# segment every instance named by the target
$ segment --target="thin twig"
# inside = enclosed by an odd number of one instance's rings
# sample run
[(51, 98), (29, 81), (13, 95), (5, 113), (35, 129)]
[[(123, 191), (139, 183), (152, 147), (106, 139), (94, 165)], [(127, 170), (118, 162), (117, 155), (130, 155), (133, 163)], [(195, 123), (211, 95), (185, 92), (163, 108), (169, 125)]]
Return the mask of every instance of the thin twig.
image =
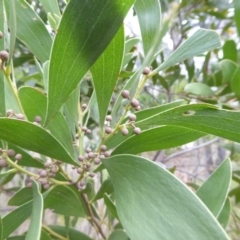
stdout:
[(207, 142), (200, 145), (194, 147), (190, 149), (188, 149), (178, 152), (172, 154), (163, 159), (162, 163), (166, 163), (168, 161), (173, 158), (184, 154), (190, 152), (201, 148), (209, 145), (213, 143), (218, 141), (219, 139), (220, 138), (215, 138)]
[(107, 238), (103, 232), (103, 231), (99, 223), (95, 217), (94, 216), (90, 205), (88, 201), (88, 199), (86, 195), (87, 194), (81, 194), (83, 200), (86, 206), (88, 212), (91, 218), (91, 219), (98, 230), (103, 239), (106, 240)]

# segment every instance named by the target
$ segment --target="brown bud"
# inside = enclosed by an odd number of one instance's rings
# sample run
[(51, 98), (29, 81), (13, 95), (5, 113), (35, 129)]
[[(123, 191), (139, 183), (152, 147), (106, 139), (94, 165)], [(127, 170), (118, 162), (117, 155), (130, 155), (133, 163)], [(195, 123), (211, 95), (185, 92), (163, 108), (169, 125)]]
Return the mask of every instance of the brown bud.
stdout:
[(8, 165), (7, 161), (5, 159), (1, 158), (0, 161), (0, 167), (7, 167)]
[(0, 58), (3, 62), (7, 61), (9, 57), (9, 53), (8, 52), (3, 50), (4, 51), (0, 51)]
[(100, 148), (100, 150), (104, 152), (105, 151), (107, 150), (107, 146), (105, 145), (101, 145)]
[(0, 40), (3, 36), (3, 34), (1, 30), (0, 33)]
[(136, 115), (134, 114), (130, 114), (128, 117), (130, 121), (135, 121), (136, 119)]
[(98, 157), (94, 159), (94, 164), (97, 165), (100, 163), (100, 157), (99, 159)]
[(8, 149), (7, 152), (8, 157), (12, 157), (15, 156), (15, 151), (12, 149)]
[(16, 160), (18, 161), (22, 159), (22, 154), (16, 154), (15, 157)]
[(106, 117), (106, 121), (112, 121), (112, 116), (111, 115), (107, 115)]
[(39, 116), (36, 116), (34, 119), (35, 122), (40, 123), (42, 120), (43, 119)]
[(110, 134), (112, 133), (112, 128), (110, 127), (106, 127), (105, 129), (105, 133)]
[(136, 99), (132, 99), (131, 102), (131, 106), (135, 108), (139, 106), (139, 101)]
[(121, 92), (121, 96), (124, 98), (130, 98), (130, 94), (128, 90), (124, 90)]
[(150, 67), (145, 67), (142, 73), (144, 75), (148, 75), (151, 71), (152, 68)]
[(87, 104), (85, 103), (82, 104), (82, 108), (83, 112), (87, 107)]
[(111, 152), (108, 151), (104, 153), (105, 158), (106, 157), (110, 157), (111, 156)]
[(135, 128), (134, 128), (133, 132), (137, 135), (139, 135), (141, 133), (141, 129), (137, 127)]
[(120, 131), (123, 133), (121, 134), (125, 136), (128, 135), (129, 132), (127, 128), (124, 128)]

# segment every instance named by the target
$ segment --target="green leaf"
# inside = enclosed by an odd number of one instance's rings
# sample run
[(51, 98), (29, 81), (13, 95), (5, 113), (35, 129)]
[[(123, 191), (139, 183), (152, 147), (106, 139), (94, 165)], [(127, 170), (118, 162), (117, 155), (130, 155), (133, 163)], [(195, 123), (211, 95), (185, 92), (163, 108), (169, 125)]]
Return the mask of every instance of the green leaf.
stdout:
[(125, 231), (120, 229), (117, 229), (113, 231), (110, 235), (108, 239), (109, 240), (130, 240), (127, 235)]
[(91, 201), (92, 202), (96, 201), (102, 198), (103, 198), (105, 193), (110, 194), (112, 193), (114, 189), (113, 190), (113, 186), (112, 183), (110, 179), (105, 180), (101, 185), (100, 188), (95, 196)]
[(113, 39), (105, 50), (95, 63), (91, 69), (97, 100), (100, 118), (100, 126), (103, 127), (111, 98), (114, 88), (118, 79), (118, 76), (120, 71), (123, 58), (124, 50), (124, 29), (122, 25)]
[[(24, 111), (29, 121), (34, 121), (35, 116), (40, 116), (42, 119), (41, 124), (44, 122), (46, 114), (47, 102), (46, 96), (44, 94), (37, 90), (33, 88), (29, 87), (22, 87), (19, 91), (19, 97), (21, 101)], [(48, 125), (47, 129), (49, 129), (51, 133), (66, 149), (70, 154), (73, 158), (74, 157), (74, 153), (72, 141), (73, 141), (71, 133), (68, 124), (65, 119), (62, 113), (58, 112), (52, 122)]]
[[(80, 94), (80, 86), (79, 84), (75, 90), (74, 90), (65, 104), (66, 109), (71, 117), (71, 121), (74, 122), (75, 126), (73, 127), (77, 126), (79, 117), (78, 110), (79, 106)], [(69, 122), (68, 123), (69, 125)]]
[(162, 70), (172, 66), (180, 62), (208, 51), (214, 50), (215, 49), (221, 46), (221, 44), (219, 36), (215, 31), (203, 29), (199, 29), (181, 45), (180, 44), (179, 48), (172, 53), (167, 60), (162, 63), (154, 72), (158, 72)]
[(2, 218), (3, 228), (3, 239), (5, 239), (13, 232), (29, 217), (30, 217), (32, 210), (32, 201), (28, 202), (23, 205), (12, 211), (8, 214)]
[(231, 203), (229, 198), (227, 198), (223, 207), (218, 217), (218, 220), (220, 224), (221, 224), (223, 228), (226, 228), (228, 224), (230, 218), (231, 212)]
[(113, 151), (112, 155), (124, 153), (129, 154), (136, 154), (144, 152), (153, 151), (171, 148), (179, 146), (193, 141), (198, 139), (198, 138), (202, 137), (207, 134), (197, 131), (193, 131), (193, 130), (176, 126), (163, 126), (144, 131), (139, 135), (134, 135), (129, 138), (123, 142)]
[(26, 240), (30, 240), (34, 239), (35, 240), (40, 240), (41, 233), (41, 229), (43, 212), (43, 198), (40, 192), (39, 185), (38, 183), (33, 180), (32, 179), (33, 198), (32, 211), (30, 227), (29, 228), (26, 236)]
[(130, 239), (144, 240), (148, 239), (157, 240), (161, 239), (176, 240), (176, 232), (179, 239), (214, 239), (229, 239), (227, 235), (213, 216), (197, 197), (181, 182), (170, 173), (153, 162), (143, 158), (131, 155), (117, 155), (103, 160), (102, 161), (109, 173), (113, 183), (116, 201), (116, 206), (119, 218)]
[(164, 125), (184, 127), (190, 129), (214, 135), (234, 141), (240, 142), (240, 112), (234, 111), (225, 110), (221, 110), (216, 107), (212, 105), (206, 104), (189, 104), (191, 105), (182, 106), (160, 113), (141, 121), (135, 123), (135, 125), (141, 128), (151, 127), (151, 128)]
[[(68, 236), (70, 240), (94, 240), (83, 233), (71, 228), (69, 228), (68, 231)], [(66, 228), (62, 226), (49, 226), (52, 230), (56, 232), (62, 236), (67, 237), (66, 230)]]
[(51, 56), (49, 72), (48, 100), (48, 106), (46, 124), (47, 125), (64, 103), (82, 78), (102, 53), (116, 34), (122, 23), (124, 18), (134, 1), (130, 0), (101, 1), (89, 0), (77, 1), (79, 0), (71, 0), (66, 8), (63, 16), (54, 42)]
[(239, 99), (240, 97), (240, 67), (238, 67), (234, 73), (231, 81), (231, 88), (232, 90)]
[(22, 188), (17, 192), (9, 199), (8, 204), (10, 206), (20, 206), (33, 199), (33, 192), (31, 188), (27, 187), (23, 188)]
[(40, 240), (52, 240), (52, 239), (48, 233), (46, 231), (42, 230), (41, 232), (41, 236)]
[[(5, 103), (5, 99), (4, 82), (4, 75), (2, 71), (0, 71), (0, 115), (1, 117), (6, 115)], [(0, 0), (0, 29), (3, 33), (4, 25), (4, 11), (3, 0)], [(5, 49), (5, 44), (4, 46), (5, 40), (5, 38), (4, 35), (0, 42), (0, 49)]]
[(228, 83), (232, 81), (231, 80), (232, 78), (234, 73), (238, 67), (238, 65), (234, 62), (230, 60), (226, 59), (227, 60), (224, 60), (220, 62), (220, 66), (222, 71), (223, 81), (224, 83)]
[(147, 0), (149, 1), (141, 0), (136, 0), (134, 7), (135, 10), (137, 15), (140, 27), (141, 32), (144, 51), (145, 55), (147, 54), (152, 47), (154, 40), (155, 37), (157, 33), (161, 27), (161, 9), (160, 2), (157, 0)]
[(234, 40), (228, 40), (224, 43), (223, 48), (223, 55), (224, 53), (223, 59), (228, 59), (234, 61), (232, 62), (237, 62), (237, 51), (236, 44)]
[(85, 212), (82, 203), (76, 193), (68, 187), (66, 186), (57, 185), (59, 186), (54, 187), (48, 194), (44, 200), (44, 207), (47, 208), (53, 209), (55, 213), (62, 214), (65, 216), (70, 216), (85, 217)]
[(0, 215), (0, 240), (4, 240), (3, 237), (3, 228), (2, 219)]
[(240, 4), (239, 0), (235, 0), (233, 1), (234, 3), (234, 8), (235, 12), (234, 13), (234, 17), (238, 33), (239, 37), (240, 35)]
[(221, 164), (210, 176), (197, 191), (196, 194), (208, 208), (216, 218), (219, 214), (226, 200), (231, 179), (231, 165), (229, 157), (225, 160)]
[[(43, 62), (47, 61), (49, 59), (50, 49), (51, 51), (52, 40), (50, 35), (44, 24), (41, 19), (30, 6), (26, 1), (22, 0), (14, 0), (16, 11), (17, 33), (16, 31), (17, 38), (19, 38), (33, 54)], [(7, 13), (8, 19), (10, 18), (11, 5), (9, 0), (5, 0), (5, 5)], [(13, 30), (10, 28), (11, 32)]]
[(33, 124), (28, 122), (15, 119), (4, 118), (0, 118), (0, 139), (11, 143), (23, 148), (57, 159), (64, 162), (76, 165), (76, 163), (66, 150), (52, 135), (42, 128)]
[(46, 0), (40, 0), (41, 4), (42, 3), (44, 10), (45, 8), (46, 13), (50, 13), (49, 12), (58, 15), (56, 16), (61, 16), (60, 10), (59, 8), (58, 1), (56, 0), (50, 0), (52, 1)]
[(9, 66), (14, 52), (15, 43), (16, 39), (16, 21), (16, 13), (15, 0), (10, 0), (9, 2), (10, 6), (9, 19), (9, 27), (11, 31), (10, 33), (9, 48), (9, 61), (8, 59)]
[(114, 204), (107, 194), (104, 194), (104, 202), (109, 212), (117, 219), (119, 219), (116, 208)]
[(214, 93), (209, 86), (203, 83), (199, 83), (195, 82), (196, 83), (190, 83), (185, 86), (184, 90), (185, 92), (197, 95), (204, 96), (213, 96), (214, 94)]
[[(17, 172), (16, 171), (16, 169), (13, 169), (3, 172), (0, 173), (0, 179), (5, 178), (10, 174)], [(1, 183), (1, 185), (2, 185), (2, 184)]]

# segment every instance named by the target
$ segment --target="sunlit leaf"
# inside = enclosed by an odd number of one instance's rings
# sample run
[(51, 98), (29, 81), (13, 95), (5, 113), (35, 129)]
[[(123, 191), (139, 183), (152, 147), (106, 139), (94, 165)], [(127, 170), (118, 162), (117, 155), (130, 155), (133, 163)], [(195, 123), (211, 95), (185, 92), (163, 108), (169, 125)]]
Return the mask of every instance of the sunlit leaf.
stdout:
[(170, 125), (188, 128), (210, 134), (214, 135), (234, 141), (240, 142), (240, 112), (235, 111), (221, 110), (213, 105), (205, 104), (189, 104), (191, 105), (182, 106), (160, 113), (141, 121), (137, 122), (135, 125), (141, 128), (147, 127), (151, 128), (163, 125)]
[(26, 240), (32, 240), (32, 239), (36, 240), (40, 240), (41, 233), (41, 229), (43, 212), (43, 198), (40, 192), (39, 185), (38, 183), (33, 180), (32, 179), (33, 198), (32, 211), (31, 218), (31, 222), (26, 236)]
[[(17, 37), (23, 42), (32, 53), (43, 62), (48, 61), (49, 57), (52, 41), (51, 37), (49, 33), (41, 19), (30, 6), (25, 0), (15, 0), (16, 18), (17, 25), (16, 32)], [(11, 9), (10, 0), (5, 0), (5, 5), (8, 15), (7, 13), (9, 19), (9, 14)]]
[(196, 193), (197, 195), (203, 202), (213, 214), (216, 218), (219, 214), (226, 200), (231, 179), (231, 167), (230, 160), (228, 157), (210, 176), (197, 191)]
[(116, 84), (121, 67), (124, 51), (124, 29), (122, 25), (113, 39), (103, 53), (94, 64), (91, 70), (96, 94), (99, 112), (100, 118), (100, 125), (103, 126), (104, 124), (105, 118), (114, 88)]
[(32, 123), (15, 119), (4, 118), (0, 118), (0, 139), (11, 143), (23, 148), (36, 152), (40, 153), (58, 160), (76, 165), (76, 163), (63, 146), (58, 142), (56, 138), (55, 138), (43, 128)]
[(210, 30), (203, 29), (199, 29), (181, 45), (180, 44), (179, 48), (172, 53), (169, 58), (165, 61), (158, 67), (156, 71), (160, 71), (176, 64), (184, 60), (188, 59), (192, 57), (212, 50), (221, 46), (219, 35), (214, 31)]
[(105, 49), (117, 32), (122, 23), (124, 18), (134, 1), (130, 0), (101, 1), (89, 0), (77, 1), (79, 0), (71, 0), (67, 6), (63, 15), (54, 43), (51, 56), (49, 72), (48, 104), (46, 124), (48, 124), (67, 99), (82, 78)]
[(116, 206), (119, 218), (130, 239), (146, 240), (147, 239), (157, 240), (162, 239), (171, 239), (176, 240), (176, 233), (179, 239), (229, 239), (227, 235), (213, 216), (197, 197), (181, 182), (170, 173), (153, 162), (143, 158), (131, 155), (117, 155), (103, 160), (102, 161), (109, 173), (113, 183), (116, 202)]
[(157, 0), (147, 0), (149, 1), (141, 0), (136, 0), (134, 7), (135, 10), (138, 18), (141, 31), (142, 38), (144, 51), (146, 55), (152, 47), (154, 39), (156, 35), (156, 34), (161, 27), (161, 9), (160, 2)]

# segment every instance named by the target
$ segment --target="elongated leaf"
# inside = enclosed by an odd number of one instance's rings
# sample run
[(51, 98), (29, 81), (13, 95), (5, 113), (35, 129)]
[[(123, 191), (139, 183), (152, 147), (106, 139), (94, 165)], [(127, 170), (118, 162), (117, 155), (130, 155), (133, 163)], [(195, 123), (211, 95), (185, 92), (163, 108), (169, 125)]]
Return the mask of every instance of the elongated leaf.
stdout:
[(11, 169), (11, 170), (3, 172), (0, 173), (0, 179), (5, 178), (10, 174), (14, 173), (17, 171), (15, 169)]
[(237, 51), (236, 44), (234, 40), (228, 40), (224, 43), (223, 48), (223, 55), (224, 53), (223, 59), (228, 59), (234, 61), (232, 62), (237, 62)]
[(137, 122), (135, 125), (141, 128), (151, 127), (151, 128), (163, 125), (170, 125), (183, 127), (211, 134), (228, 139), (233, 141), (240, 142), (240, 112), (235, 111), (221, 110), (217, 108), (212, 105), (204, 104), (192, 104), (184, 106), (178, 107), (171, 110), (166, 111), (148, 118), (144, 120)]
[[(29, 121), (34, 121), (35, 116), (40, 116), (42, 119), (41, 124), (43, 124), (45, 119), (47, 104), (47, 100), (45, 95), (39, 91), (33, 88), (27, 87), (22, 87), (19, 91), (19, 97), (21, 101), (24, 111)], [(74, 153), (72, 141), (73, 141), (69, 127), (62, 113), (58, 112), (52, 122), (48, 125), (47, 129), (49, 129), (51, 133), (66, 149), (70, 154), (73, 158), (74, 154)]]
[(29, 217), (30, 217), (32, 210), (32, 201), (31, 201), (29, 202), (28, 202), (16, 209), (11, 212), (2, 218), (3, 228), (3, 239), (5, 239), (13, 232)]
[[(83, 233), (71, 228), (69, 228), (68, 231), (68, 235), (69, 239), (74, 240), (94, 240)], [(67, 237), (66, 228), (62, 226), (49, 226), (52, 230), (65, 237)]]
[(41, 230), (43, 211), (43, 198), (40, 192), (39, 186), (40, 185), (33, 180), (32, 179), (33, 197), (32, 211), (30, 227), (29, 228), (26, 236), (26, 240), (30, 240), (34, 239), (36, 240), (40, 240), (41, 234)]
[(65, 216), (70, 216), (85, 217), (85, 214), (83, 206), (75, 192), (70, 189), (70, 188), (66, 186), (62, 186), (58, 185), (52, 189), (44, 200), (44, 207), (47, 208), (53, 209), (55, 213), (62, 214)]
[[(17, 38), (19, 38), (35, 56), (43, 62), (47, 61), (49, 59), (50, 49), (51, 51), (52, 40), (50, 35), (41, 19), (29, 5), (25, 0), (14, 0), (16, 11), (17, 33), (16, 31)], [(11, 5), (9, 0), (5, 0), (5, 5), (7, 12), (8, 20), (10, 16)]]
[(110, 235), (108, 239), (109, 240), (130, 240), (127, 235), (125, 231), (120, 229), (117, 229), (113, 231)]
[(77, 1), (79, 0), (73, 0), (69, 2), (62, 18), (54, 43), (51, 56), (49, 72), (49, 78), (48, 95), (49, 97), (46, 124), (48, 124), (67, 99), (82, 78), (101, 54), (105, 49), (119, 29), (126, 14), (132, 5), (134, 1), (130, 0), (101, 1), (89, 0)]
[(40, 240), (52, 240), (52, 239), (48, 233), (46, 231), (42, 230), (41, 232), (41, 236)]
[(221, 46), (219, 35), (215, 32), (211, 30), (201, 29), (199, 29), (181, 45), (180, 46), (177, 50), (173, 52), (167, 60), (156, 69), (156, 72), (165, 69), (178, 63), (182, 61), (190, 58), (203, 53), (209, 51), (213, 50)]
[(220, 224), (221, 224), (223, 228), (226, 228), (228, 224), (231, 213), (231, 203), (229, 199), (230, 198), (227, 198), (223, 207), (218, 217), (218, 220)]
[(118, 155), (102, 160), (108, 171), (114, 186), (117, 212), (122, 224), (130, 239), (146, 240), (147, 239), (157, 240), (162, 239), (175, 240), (177, 235), (177, 239), (214, 239), (229, 239), (227, 235), (213, 216), (197, 197), (191, 191), (169, 172), (151, 161), (136, 156), (128, 155)]
[(228, 157), (211, 175), (197, 191), (196, 193), (198, 197), (199, 197), (212, 213), (216, 218), (219, 214), (226, 200), (231, 179), (231, 167), (230, 160)]
[(107, 194), (104, 194), (104, 202), (108, 210), (113, 216), (114, 217), (117, 219), (119, 219), (116, 208), (114, 204), (110, 198)]
[(46, 12), (46, 13), (50, 13), (48, 12), (55, 14), (59, 16), (61, 16), (61, 14), (59, 8), (58, 1), (56, 0), (50, 0), (52, 1), (46, 0), (40, 0), (40, 1), (42, 4)]
[(118, 79), (118, 76), (120, 71), (123, 58), (124, 50), (124, 29), (122, 25), (113, 39), (101, 56), (100, 56), (91, 69), (94, 85), (96, 93), (99, 112), (100, 118), (100, 123), (101, 127), (103, 127), (108, 108), (114, 88)]
[(198, 138), (202, 137), (207, 134), (201, 132), (192, 130), (185, 128), (174, 126), (163, 126), (144, 131), (139, 135), (134, 135), (129, 138), (121, 144), (113, 151), (112, 155), (124, 153), (129, 154), (136, 154), (144, 152), (160, 150), (161, 149), (166, 149), (176, 147), (193, 141), (198, 139)]
[(234, 2), (234, 8), (235, 12), (234, 13), (234, 17), (238, 33), (239, 37), (240, 35), (240, 2), (237, 0), (232, 1)]
[(234, 62), (230, 60), (226, 59), (227, 60), (224, 60), (220, 62), (220, 66), (222, 70), (223, 81), (224, 83), (228, 83), (232, 81), (231, 80), (235, 71), (238, 69), (238, 65)]
[(214, 94), (214, 93), (209, 86), (203, 83), (199, 83), (195, 82), (197, 83), (190, 83), (185, 86), (184, 91), (190, 93), (197, 95), (204, 96), (213, 96)]
[(239, 99), (240, 97), (240, 67), (238, 67), (236, 71), (235, 71), (231, 81), (231, 88), (232, 90)]
[(161, 27), (161, 11), (160, 2), (157, 0), (147, 0), (149, 1), (141, 0), (136, 0), (134, 7), (135, 10), (138, 18), (141, 31), (142, 38), (144, 51), (146, 55), (152, 47), (154, 39), (156, 35), (156, 34)]
[(91, 202), (97, 201), (98, 200), (102, 198), (103, 198), (105, 193), (110, 194), (113, 192), (113, 187), (112, 183), (110, 179), (105, 180), (103, 183), (102, 183), (100, 188), (96, 195), (95, 195), (94, 199), (91, 200)]
[(11, 60), (13, 55), (15, 45), (16, 37), (16, 19), (16, 13), (15, 0), (9, 0), (10, 7), (9, 18), (9, 24), (8, 22), (11, 31), (10, 33), (9, 50), (9, 58), (8, 62), (10, 63)]
[[(5, 90), (4, 83), (4, 76), (2, 71), (0, 71), (0, 117), (1, 117), (5, 116), (6, 112), (5, 105), (5, 93), (4, 88)], [(3, 8), (4, 10), (3, 4), (3, 0), (0, 0), (0, 32), (1, 30), (4, 34), (4, 13)], [(0, 49), (4, 49), (4, 35), (0, 42)]]
[(64, 162), (69, 163), (76, 165), (76, 163), (66, 150), (52, 135), (42, 128), (33, 124), (28, 122), (15, 119), (0, 118), (0, 139), (11, 143), (23, 148), (57, 159)]
[(0, 215), (0, 240), (4, 240), (3, 237), (3, 228), (2, 219)]
[(33, 190), (31, 188), (27, 187), (23, 188), (22, 188), (17, 192), (9, 199), (8, 204), (10, 206), (20, 206), (29, 201), (33, 199)]

